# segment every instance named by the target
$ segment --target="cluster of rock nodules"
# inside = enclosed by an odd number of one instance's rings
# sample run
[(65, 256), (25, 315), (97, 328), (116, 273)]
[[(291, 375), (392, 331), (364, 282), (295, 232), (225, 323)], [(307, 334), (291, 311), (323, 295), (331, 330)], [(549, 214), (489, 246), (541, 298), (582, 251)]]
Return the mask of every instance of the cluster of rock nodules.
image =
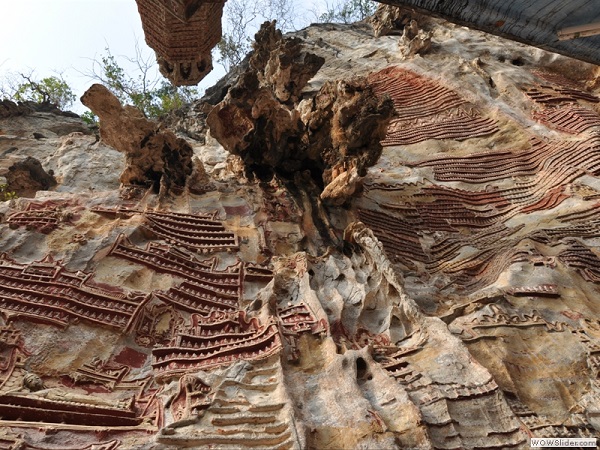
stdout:
[(194, 167), (192, 159), (193, 151), (191, 147), (184, 139), (176, 137), (171, 130), (161, 130), (158, 123), (148, 119), (136, 108), (128, 105), (122, 106), (118, 98), (102, 85), (94, 84), (84, 94), (81, 99), (82, 103), (88, 107), (99, 117), (101, 138), (105, 143), (126, 154), (126, 167), (120, 178), (121, 184), (128, 185), (153, 186), (157, 191), (163, 186), (165, 192), (180, 193), (185, 187)]
[(393, 111), (392, 104), (388, 99), (378, 97), (364, 78), (326, 82), (319, 91), (303, 97), (302, 90), (324, 63), (324, 59), (305, 50), (299, 38), (282, 36), (273, 23), (265, 23), (257, 34), (253, 52), (246, 70), (229, 90), (223, 101), (216, 105), (207, 118), (211, 134), (230, 153), (240, 156), (250, 171), (269, 178), (275, 173), (288, 178), (295, 172), (309, 170), (319, 185), (326, 186), (320, 197), (328, 203), (341, 204), (350, 198), (358, 188), (360, 179), (366, 174), (366, 170), (376, 162), (381, 152), (380, 140), (384, 137), (387, 124)]
[(7, 190), (14, 192), (19, 196), (30, 197), (34, 196), (36, 192), (40, 190), (45, 191), (49, 190), (57, 184), (56, 180), (52, 174), (45, 171), (38, 160), (30, 156), (22, 160), (16, 162), (8, 167), (8, 171), (3, 174), (6, 179)]

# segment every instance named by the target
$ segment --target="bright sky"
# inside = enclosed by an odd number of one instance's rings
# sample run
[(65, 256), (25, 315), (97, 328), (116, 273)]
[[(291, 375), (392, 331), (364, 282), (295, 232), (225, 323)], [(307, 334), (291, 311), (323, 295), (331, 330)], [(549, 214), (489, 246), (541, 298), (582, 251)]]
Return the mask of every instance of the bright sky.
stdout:
[[(61, 74), (77, 96), (77, 100), (70, 109), (80, 114), (87, 109), (78, 100), (94, 81), (82, 74), (91, 72), (94, 58), (99, 60), (107, 47), (126, 71), (133, 75), (133, 69), (121, 56), (135, 58), (136, 39), (145, 55), (149, 55), (154, 62), (154, 51), (145, 44), (141, 21), (135, 0), (0, 0), (0, 86), (8, 74), (33, 73), (32, 78), (37, 80), (54, 75)], [(303, 26), (326, 8), (343, 0), (291, 0), (295, 6), (294, 16), (298, 26)], [(217, 82), (225, 73), (221, 65), (213, 61), (214, 70), (198, 85), (200, 93)]]
[[(0, 79), (8, 72), (17, 73), (34, 71), (34, 77), (39, 79), (60, 73), (73, 89), (78, 99), (93, 82), (78, 72), (89, 72), (92, 67), (91, 59), (98, 58), (105, 53), (104, 49), (108, 46), (114, 56), (124, 55), (134, 57), (136, 38), (148, 54), (154, 56), (154, 52), (146, 46), (135, 0), (0, 0)], [(223, 68), (214, 62), (215, 69), (201, 83), (199, 87), (203, 89), (215, 83), (224, 73)], [(79, 113), (85, 111), (85, 107), (77, 100), (71, 109)], [(125, 62), (118, 60), (125, 67)]]

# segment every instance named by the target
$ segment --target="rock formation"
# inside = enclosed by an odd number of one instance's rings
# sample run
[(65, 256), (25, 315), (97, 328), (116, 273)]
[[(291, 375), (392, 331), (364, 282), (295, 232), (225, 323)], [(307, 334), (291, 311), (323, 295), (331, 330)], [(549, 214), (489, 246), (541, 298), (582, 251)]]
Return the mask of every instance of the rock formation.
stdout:
[(99, 117), (101, 138), (105, 143), (126, 154), (126, 162), (127, 166), (119, 179), (123, 185), (138, 185), (145, 186), (152, 185), (157, 192), (161, 183), (166, 187), (166, 191), (172, 191), (179, 192), (185, 187), (188, 177), (192, 174), (193, 168), (192, 158), (193, 152), (189, 144), (185, 140), (178, 138), (170, 130), (161, 130), (156, 122), (146, 119), (140, 111), (129, 105), (123, 107), (115, 96), (104, 86), (96, 84), (86, 91), (81, 99), (82, 103), (87, 106)]
[(226, 97), (208, 115), (207, 120), (211, 133), (230, 153), (240, 156), (248, 168), (263, 177), (270, 177), (274, 172), (289, 179), (293, 173), (305, 170), (311, 171), (319, 184), (326, 186), (322, 196), (327, 203), (342, 204), (357, 190), (359, 178), (365, 176), (367, 168), (376, 162), (381, 152), (381, 141), (392, 113), (392, 103), (387, 99), (378, 97), (364, 78), (326, 82), (313, 97), (302, 99), (302, 91), (308, 82), (324, 63), (323, 59), (303, 49), (300, 38), (284, 38), (272, 23), (265, 23), (257, 34), (253, 53), (247, 69), (230, 89)]
[(23, 160), (16, 162), (8, 168), (8, 172), (3, 174), (7, 181), (8, 190), (13, 191), (19, 196), (32, 197), (39, 190), (48, 190), (57, 184), (53, 176), (45, 171), (39, 161), (30, 156)]
[[(93, 450), (216, 448), (292, 449), (421, 448), (452, 449), (529, 448), (529, 437), (596, 437), (600, 429), (600, 338), (599, 309), (600, 165), (598, 68), (459, 27), (402, 13), (376, 38), (370, 25), (315, 25), (290, 36), (281, 36), (270, 24), (262, 29), (253, 56), (205, 99), (190, 105), (168, 126), (151, 123), (94, 87), (87, 96), (100, 114), (102, 139), (80, 132), (63, 135), (78, 119), (36, 110), (0, 119), (0, 152), (10, 164), (32, 155), (57, 178), (55, 187), (0, 204), (0, 449)], [(430, 51), (407, 59), (401, 52), (402, 34), (412, 19), (432, 33)], [(121, 187), (118, 177), (126, 166), (136, 183)], [(153, 187), (167, 184), (181, 195), (160, 195)]]

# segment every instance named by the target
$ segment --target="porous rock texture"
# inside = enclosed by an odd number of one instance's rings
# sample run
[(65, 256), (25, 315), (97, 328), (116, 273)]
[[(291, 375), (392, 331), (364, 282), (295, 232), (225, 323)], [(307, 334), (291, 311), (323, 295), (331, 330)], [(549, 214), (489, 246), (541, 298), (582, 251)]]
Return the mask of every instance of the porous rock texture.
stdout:
[[(55, 174), (57, 187), (1, 204), (0, 307), (0, 448), (71, 449), (236, 449), (529, 448), (529, 437), (592, 437), (598, 435), (600, 343), (599, 298), (600, 269), (598, 201), (600, 197), (598, 68), (433, 19), (425, 20), (401, 10), (377, 38), (370, 24), (315, 25), (283, 38), (269, 26), (247, 66), (230, 75), (209, 95), (170, 119), (167, 125), (190, 144), (198, 169), (181, 191), (156, 193), (152, 188), (118, 181), (127, 159), (107, 140), (79, 132), (62, 136), (50, 130), (78, 120), (43, 111), (0, 118), (0, 151), (5, 156), (34, 157)], [(424, 54), (406, 52), (403, 26), (415, 21), (431, 38), (431, 48)], [(387, 127), (376, 147), (364, 134), (367, 121)], [(359, 100), (365, 91), (374, 98), (371, 118)], [(307, 73), (293, 61), (318, 61)], [(328, 190), (343, 190), (356, 179), (356, 185), (331, 198)], [(381, 112), (392, 103), (392, 118)]]
[(45, 171), (38, 160), (30, 156), (24, 159), (16, 162), (9, 167), (7, 172), (3, 173), (7, 181), (7, 190), (14, 192), (19, 196), (32, 197), (39, 190), (48, 190), (56, 185), (56, 181), (53, 176)]
[(139, 110), (129, 105), (123, 107), (116, 96), (101, 84), (93, 84), (84, 94), (81, 99), (82, 103), (90, 108), (99, 118), (101, 139), (109, 145), (126, 154), (126, 167), (120, 178), (121, 184), (146, 186), (152, 184), (157, 191), (161, 183), (166, 187), (166, 191), (180, 191), (185, 187), (187, 179), (191, 174), (193, 170), (192, 158), (193, 152), (190, 146), (185, 140), (178, 138), (169, 130), (160, 130), (158, 124), (145, 118)]
[(248, 168), (264, 178), (277, 174), (290, 179), (294, 172), (307, 170), (313, 172), (316, 183), (327, 186), (320, 198), (331, 204), (343, 204), (357, 190), (359, 178), (364, 176), (368, 167), (374, 165), (381, 153), (381, 143), (394, 107), (388, 97), (376, 96), (364, 77), (326, 82), (317, 92), (303, 98), (302, 91), (324, 63), (324, 58), (306, 51), (299, 37), (283, 37), (273, 23), (266, 22), (257, 34), (254, 49), (247, 68), (229, 90), (226, 96), (208, 115), (207, 122), (212, 134), (230, 153), (240, 156)]

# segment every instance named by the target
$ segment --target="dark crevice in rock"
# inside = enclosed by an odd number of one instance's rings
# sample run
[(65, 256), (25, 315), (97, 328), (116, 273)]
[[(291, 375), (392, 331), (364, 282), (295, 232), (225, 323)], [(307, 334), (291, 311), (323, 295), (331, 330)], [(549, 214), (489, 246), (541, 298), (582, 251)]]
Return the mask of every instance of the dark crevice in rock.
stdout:
[(381, 153), (381, 141), (393, 112), (393, 103), (387, 98), (377, 97), (365, 80), (361, 78), (345, 81), (327, 81), (308, 104), (303, 99), (302, 90), (324, 63), (324, 59), (305, 51), (299, 38), (284, 37), (274, 24), (266, 22), (256, 36), (256, 43), (246, 69), (237, 79), (223, 100), (214, 107), (206, 119), (211, 133), (230, 153), (241, 157), (249, 174), (266, 181), (273, 173), (284, 179), (293, 180), (298, 172), (308, 172), (318, 189), (317, 193), (325, 203), (342, 205), (360, 189), (360, 180), (366, 173), (367, 168), (377, 161)]

